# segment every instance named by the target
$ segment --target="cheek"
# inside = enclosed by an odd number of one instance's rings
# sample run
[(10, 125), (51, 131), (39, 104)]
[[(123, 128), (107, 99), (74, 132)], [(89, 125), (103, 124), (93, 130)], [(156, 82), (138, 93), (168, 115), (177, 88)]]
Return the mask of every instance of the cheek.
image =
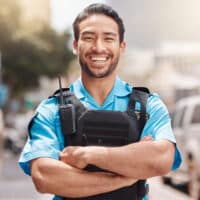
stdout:
[(81, 42), (80, 40), (78, 47), (80, 50), (87, 49), (90, 47), (90, 44), (89, 44), (85, 42)]
[(120, 56), (121, 52), (118, 50), (113, 50), (112, 53), (113, 53), (113, 57), (115, 57), (115, 58)]
[(86, 45), (80, 45), (77, 50), (79, 51), (77, 52), (80, 56), (84, 56), (84, 55), (88, 50), (86, 49), (88, 49)]

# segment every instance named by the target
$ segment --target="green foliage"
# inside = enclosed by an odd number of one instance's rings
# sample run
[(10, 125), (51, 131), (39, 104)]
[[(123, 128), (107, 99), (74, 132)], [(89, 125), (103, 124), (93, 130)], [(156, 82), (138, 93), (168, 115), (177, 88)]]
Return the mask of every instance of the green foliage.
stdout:
[[(10, 6), (7, 12), (3, 14), (3, 7), (0, 8), (0, 49), (2, 56), (3, 80), (10, 87), (11, 91), (14, 96), (18, 95), (27, 90), (38, 86), (39, 78), (44, 75), (51, 77), (55, 77), (59, 74), (63, 74), (67, 73), (68, 66), (71, 61), (73, 57), (71, 50), (66, 45), (70, 37), (69, 33), (58, 34), (48, 25), (44, 24), (42, 30), (38, 31), (33, 34), (27, 34), (28, 30), (21, 30), (19, 23), (20, 10), (16, 6)], [(3, 0), (0, 0), (0, 4)]]
[(68, 43), (70, 38), (70, 34), (68, 33), (67, 32), (59, 35), (54, 31), (48, 27), (44, 27), (44, 30), (40, 32), (39, 37), (39, 38), (47, 44), (45, 54), (43, 54), (44, 72), (50, 77), (54, 77), (64, 72), (66, 73), (67, 71), (67, 67), (70, 61), (74, 58), (72, 53), (67, 46), (67, 42)]

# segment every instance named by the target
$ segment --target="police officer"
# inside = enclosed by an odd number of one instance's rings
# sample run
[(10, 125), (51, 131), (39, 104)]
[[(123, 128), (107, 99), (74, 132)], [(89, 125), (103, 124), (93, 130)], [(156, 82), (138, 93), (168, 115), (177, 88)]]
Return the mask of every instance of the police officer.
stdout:
[[(147, 101), (146, 110), (149, 116), (141, 135), (141, 140), (138, 142), (117, 147), (95, 146), (64, 146), (64, 141), (58, 109), (58, 100), (54, 98), (43, 100), (37, 109), (37, 114), (33, 119), (30, 128), (30, 136), (21, 154), (19, 164), (26, 174), (31, 175), (36, 188), (39, 192), (55, 194), (54, 199), (62, 199), (60, 196), (74, 199), (95, 196), (95, 198), (102, 194), (131, 185), (139, 180), (155, 176), (160, 176), (178, 168), (181, 162), (180, 154), (177, 148), (175, 138), (172, 131), (169, 114), (166, 107), (157, 94), (150, 94)], [(122, 20), (112, 8), (104, 4), (92, 4), (86, 8), (78, 15), (73, 24), (74, 35), (73, 48), (73, 52), (77, 55), (81, 69), (81, 78), (70, 85), (70, 90), (88, 109), (95, 110), (102, 110), (125, 111), (127, 107), (132, 88), (129, 84), (121, 80), (117, 75), (117, 67), (120, 56), (124, 51), (126, 46), (124, 39), (124, 26)], [(90, 172), (83, 169), (89, 164), (94, 165), (105, 170), (104, 172)], [(149, 199), (147, 195), (142, 199)]]

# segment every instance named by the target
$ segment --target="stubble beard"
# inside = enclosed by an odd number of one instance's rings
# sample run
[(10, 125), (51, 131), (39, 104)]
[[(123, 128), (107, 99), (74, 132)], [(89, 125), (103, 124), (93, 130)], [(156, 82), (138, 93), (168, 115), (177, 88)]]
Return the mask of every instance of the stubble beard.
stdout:
[(81, 68), (89, 77), (94, 78), (104, 78), (108, 76), (113, 73), (113, 72), (116, 68), (119, 60), (119, 58), (115, 58), (115, 60), (113, 60), (113, 61), (109, 66), (106, 71), (105, 71), (101, 73), (97, 73), (99, 74), (92, 72), (94, 71), (90, 70), (87, 63), (83, 62), (81, 58), (79, 56), (79, 63), (81, 67)]

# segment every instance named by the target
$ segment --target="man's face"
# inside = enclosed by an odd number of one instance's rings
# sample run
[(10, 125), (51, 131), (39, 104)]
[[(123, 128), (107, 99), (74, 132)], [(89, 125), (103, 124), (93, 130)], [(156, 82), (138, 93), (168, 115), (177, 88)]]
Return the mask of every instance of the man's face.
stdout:
[(125, 49), (125, 43), (119, 41), (119, 35), (118, 26), (116, 22), (112, 18), (102, 15), (92, 15), (84, 20), (79, 24), (79, 37), (78, 41), (74, 41), (73, 45), (75, 54), (77, 54), (82, 69), (82, 73), (88, 76), (95, 78), (102, 78), (108, 76), (114, 72), (118, 63), (121, 52)]

